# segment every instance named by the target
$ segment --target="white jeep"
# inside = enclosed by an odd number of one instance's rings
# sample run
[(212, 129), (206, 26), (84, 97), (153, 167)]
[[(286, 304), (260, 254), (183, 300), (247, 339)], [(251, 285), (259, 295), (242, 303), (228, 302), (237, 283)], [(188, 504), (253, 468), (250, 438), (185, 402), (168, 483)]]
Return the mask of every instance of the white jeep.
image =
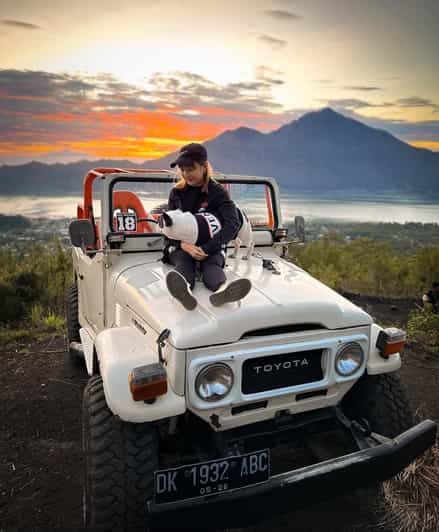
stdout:
[(287, 510), (361, 486), (374, 485), (396, 474), (435, 441), (436, 424), (427, 419), (414, 427), (407, 399), (397, 375), (405, 334), (402, 330), (380, 328), (367, 313), (284, 258), (288, 246), (287, 231), (282, 224), (278, 187), (272, 178), (216, 175), (247, 214), (253, 229), (254, 251), (249, 260), (242, 260), (243, 248), (236, 258), (227, 257), (225, 271), (228, 279), (249, 278), (253, 287), (245, 299), (218, 307), (209, 304), (209, 291), (198, 281), (193, 291), (199, 305), (190, 312), (168, 293), (164, 279), (172, 267), (162, 261), (165, 238), (156, 228), (157, 216), (166, 209), (167, 196), (177, 177), (169, 171), (136, 171), (106, 168), (89, 171), (84, 182), (84, 204), (78, 207), (78, 219), (70, 223), (75, 283), (66, 291), (69, 356), (84, 361), (90, 378), (83, 396), (83, 441), (85, 456), (84, 506), (85, 527), (107, 530), (136, 530), (161, 525), (197, 528), (240, 526), (273, 512)]

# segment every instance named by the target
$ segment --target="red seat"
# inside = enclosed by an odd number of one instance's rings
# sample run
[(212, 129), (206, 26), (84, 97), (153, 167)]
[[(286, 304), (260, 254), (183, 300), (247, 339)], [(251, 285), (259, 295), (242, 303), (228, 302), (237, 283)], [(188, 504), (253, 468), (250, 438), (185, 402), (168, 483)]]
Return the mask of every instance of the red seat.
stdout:
[[(134, 211), (138, 220), (144, 218), (149, 218), (148, 214), (145, 210), (140, 198), (134, 192), (121, 190), (113, 192), (113, 217), (116, 210), (120, 210), (124, 214), (128, 214), (133, 211)], [(128, 231), (131, 233), (137, 233), (155, 232), (151, 225), (151, 224), (145, 221), (137, 221), (137, 231)], [(113, 230), (117, 230), (116, 226)]]

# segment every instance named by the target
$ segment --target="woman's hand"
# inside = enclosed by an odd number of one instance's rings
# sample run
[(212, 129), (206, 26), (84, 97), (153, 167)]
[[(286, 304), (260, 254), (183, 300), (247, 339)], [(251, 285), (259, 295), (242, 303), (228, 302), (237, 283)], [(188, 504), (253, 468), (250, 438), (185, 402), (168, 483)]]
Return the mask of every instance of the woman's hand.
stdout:
[(181, 249), (187, 253), (193, 258), (198, 261), (200, 261), (204, 260), (209, 256), (201, 249), (203, 248), (185, 242), (181, 242)]

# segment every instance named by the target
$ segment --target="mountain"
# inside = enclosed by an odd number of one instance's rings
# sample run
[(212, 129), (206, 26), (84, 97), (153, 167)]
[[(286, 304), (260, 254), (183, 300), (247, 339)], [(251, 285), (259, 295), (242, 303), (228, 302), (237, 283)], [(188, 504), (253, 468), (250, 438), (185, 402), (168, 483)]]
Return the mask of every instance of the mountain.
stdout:
[[(214, 169), (226, 173), (269, 176), (276, 177), (281, 187), (290, 191), (319, 193), (332, 192), (365, 192), (371, 195), (379, 195), (384, 193), (407, 194), (428, 197), (439, 197), (439, 154), (425, 149), (415, 148), (397, 139), (386, 131), (372, 128), (356, 120), (344, 116), (328, 108), (305, 114), (300, 118), (268, 134), (244, 127), (227, 131), (205, 143)], [(0, 167), (0, 194), (69, 194), (81, 192), (82, 178), (89, 168), (101, 166), (160, 168), (169, 168), (169, 163), (176, 158), (176, 152), (159, 159), (147, 161), (141, 166), (127, 161), (102, 160), (50, 165), (34, 162), (25, 165)]]

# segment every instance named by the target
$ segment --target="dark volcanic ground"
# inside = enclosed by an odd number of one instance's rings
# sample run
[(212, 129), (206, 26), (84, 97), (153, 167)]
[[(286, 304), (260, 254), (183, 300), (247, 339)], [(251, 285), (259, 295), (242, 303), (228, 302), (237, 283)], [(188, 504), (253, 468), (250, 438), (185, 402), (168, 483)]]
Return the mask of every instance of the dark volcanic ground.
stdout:
[[(82, 465), (81, 444), (81, 409), (82, 391), (88, 378), (83, 370), (72, 367), (67, 361), (63, 338), (54, 336), (39, 344), (17, 344), (13, 350), (0, 350), (0, 401), (1, 407), (0, 430), (0, 530), (77, 530), (81, 528), (81, 469)], [(258, 532), (295, 530), (295, 532), (330, 531), (344, 532), (373, 530), (382, 517), (367, 504), (361, 494), (356, 493), (271, 519), (247, 529)], [(407, 388), (414, 410), (421, 409), (423, 415), (439, 421), (439, 361), (408, 348), (405, 353), (401, 376)], [(404, 323), (413, 302), (396, 302), (382, 299), (352, 298), (384, 324)]]

